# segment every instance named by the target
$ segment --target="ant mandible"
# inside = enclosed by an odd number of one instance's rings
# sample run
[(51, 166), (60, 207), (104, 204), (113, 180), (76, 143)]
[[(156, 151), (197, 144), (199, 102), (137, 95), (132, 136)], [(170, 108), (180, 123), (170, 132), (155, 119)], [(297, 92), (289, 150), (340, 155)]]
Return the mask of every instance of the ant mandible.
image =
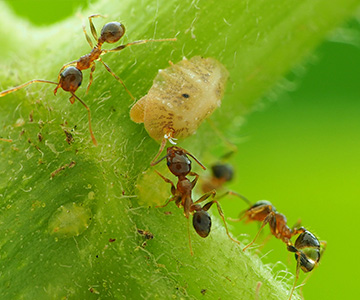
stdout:
[[(258, 232), (255, 237), (243, 250), (244, 251), (248, 248), (255, 242), (265, 225), (269, 224), (271, 233), (278, 239), (282, 240), (287, 246), (287, 251), (295, 253), (295, 258), (297, 261), (296, 274), (295, 281), (290, 293), (289, 300), (291, 299), (294, 290), (298, 279), (300, 269), (306, 273), (312, 271), (316, 265), (317, 266), (326, 247), (326, 241), (320, 241), (309, 231), (303, 227), (295, 228), (288, 228), (286, 216), (277, 212), (276, 209), (269, 201), (261, 200), (252, 205), (248, 200), (247, 203), (251, 205), (249, 209), (240, 213), (239, 219), (233, 219), (233, 221), (240, 221), (246, 218), (246, 222), (256, 221), (263, 222)], [(291, 241), (291, 238), (299, 233), (294, 245)]]
[(125, 29), (124, 25), (118, 22), (111, 22), (104, 25), (101, 31), (99, 39), (94, 25), (91, 19), (104, 16), (97, 14), (88, 17), (90, 25), (91, 32), (96, 42), (95, 47), (84, 26), (82, 27), (87, 41), (92, 48), (91, 52), (75, 60), (64, 65), (60, 70), (58, 77), (58, 82), (39, 79), (35, 79), (7, 90), (0, 92), (0, 97), (16, 91), (34, 83), (48, 83), (56, 85), (54, 91), (54, 95), (56, 95), (58, 89), (60, 88), (71, 93), (70, 101), (72, 105), (76, 99), (85, 107), (88, 112), (88, 117), (89, 129), (93, 144), (96, 146), (97, 142), (93, 133), (91, 125), (91, 115), (89, 107), (75, 93), (81, 84), (82, 82), (82, 70), (89, 69), (90, 67), (90, 77), (86, 92), (88, 92), (93, 80), (93, 73), (95, 70), (95, 61), (100, 61), (108, 72), (117, 80), (121, 83), (133, 101), (135, 99), (123, 82), (110, 68), (101, 58), (100, 56), (109, 52), (113, 52), (120, 51), (129, 46), (138, 44), (142, 44), (150, 42), (176, 41), (176, 38), (166, 39), (140, 40), (121, 45), (112, 49), (102, 49), (102, 45), (105, 43), (113, 44), (122, 38), (125, 33)]
[[(215, 190), (206, 193), (194, 202), (192, 198), (192, 191), (198, 180), (199, 176), (196, 172), (191, 172), (191, 162), (188, 156), (194, 159), (199, 164), (201, 168), (205, 170), (205, 167), (189, 152), (179, 147), (174, 146), (167, 148), (167, 154), (162, 158), (155, 162), (154, 165), (166, 158), (168, 167), (171, 173), (175, 175), (178, 179), (176, 187), (172, 181), (156, 171), (156, 172), (163, 180), (171, 185), (171, 192), (173, 196), (163, 205), (157, 207), (164, 207), (169, 204), (169, 202), (174, 201), (179, 208), (183, 207), (185, 217), (189, 220), (189, 215), (193, 213), (193, 226), (198, 235), (204, 238), (209, 235), (211, 228), (211, 218), (208, 211), (214, 203), (217, 205), (218, 212), (224, 223), (227, 235), (230, 239), (239, 244), (239, 242), (231, 237), (226, 224), (223, 212), (219, 203), (215, 198), (216, 192)], [(188, 224), (188, 229), (189, 243), (191, 255), (193, 255), (190, 236), (189, 221)], [(208, 199), (210, 196), (212, 200), (201, 207), (200, 203)], [(186, 176), (195, 176), (194, 180), (190, 181)]]

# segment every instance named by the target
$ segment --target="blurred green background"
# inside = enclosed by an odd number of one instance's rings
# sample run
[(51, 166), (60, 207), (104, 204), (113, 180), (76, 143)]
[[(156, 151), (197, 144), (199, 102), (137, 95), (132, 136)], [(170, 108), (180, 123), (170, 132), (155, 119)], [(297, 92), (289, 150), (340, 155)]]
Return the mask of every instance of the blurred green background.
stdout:
[[(258, 107), (248, 117), (242, 129), (243, 142), (240, 146), (237, 155), (231, 158), (230, 162), (236, 166), (237, 175), (234, 181), (229, 187), (245, 195), (253, 202), (262, 199), (270, 200), (278, 210), (286, 215), (291, 226), (300, 218), (304, 226), (312, 231), (321, 239), (327, 240), (328, 247), (320, 266), (310, 278), (304, 290), (305, 299), (356, 299), (359, 264), (357, 255), (358, 215), (350, 212), (360, 211), (359, 192), (360, 142), (360, 91), (359, 87), (360, 53), (359, 44), (360, 26), (354, 19), (337, 32), (336, 42), (326, 41), (305, 64), (305, 72), (300, 66), (290, 73), (284, 89), (294, 89), (271, 97), (265, 97), (263, 105)], [(37, 25), (44, 26), (57, 22), (71, 15), (79, 9), (89, 5), (87, 0), (67, 1), (27, 0), (7, 0), (15, 13)], [(274, 272), (280, 277), (287, 276), (284, 269), (293, 274), (295, 270), (295, 260), (286, 250), (285, 245), (273, 238), (261, 249), (264, 263), (273, 264)], [(233, 233), (241, 239), (250, 239), (256, 234), (258, 227), (254, 224), (235, 223), (233, 227)], [(236, 217), (236, 212), (244, 209), (247, 205), (236, 199), (228, 199), (222, 203), (226, 216)], [(268, 234), (267, 228), (258, 243)]]

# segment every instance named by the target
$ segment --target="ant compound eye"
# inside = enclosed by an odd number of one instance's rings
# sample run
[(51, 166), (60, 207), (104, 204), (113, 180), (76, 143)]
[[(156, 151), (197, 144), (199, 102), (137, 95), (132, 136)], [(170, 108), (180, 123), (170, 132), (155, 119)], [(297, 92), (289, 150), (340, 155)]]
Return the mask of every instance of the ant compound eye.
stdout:
[(111, 22), (104, 25), (101, 31), (101, 34), (100, 39), (108, 43), (114, 43), (118, 41), (125, 33), (125, 26), (118, 22)]
[(78, 69), (75, 67), (71, 66), (67, 68), (60, 74), (60, 85), (62, 89), (66, 91), (75, 92), (81, 84), (82, 82), (82, 72)]
[(194, 213), (193, 218), (193, 226), (196, 231), (200, 236), (204, 238), (208, 236), (210, 232), (211, 228), (211, 220), (210, 216), (207, 211), (201, 210), (203, 211), (198, 211)]

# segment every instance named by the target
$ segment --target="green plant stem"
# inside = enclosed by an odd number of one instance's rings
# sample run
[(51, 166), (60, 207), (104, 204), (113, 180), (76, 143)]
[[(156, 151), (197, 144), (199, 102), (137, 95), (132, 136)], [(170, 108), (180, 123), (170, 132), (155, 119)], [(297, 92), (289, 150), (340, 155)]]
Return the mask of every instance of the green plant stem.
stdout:
[[(13, 139), (12, 143), (0, 142), (0, 299), (149, 299), (200, 298), (204, 294), (211, 299), (255, 299), (258, 281), (262, 283), (258, 299), (286, 299), (289, 288), (275, 280), (272, 273), (249, 253), (245, 253), (227, 237), (215, 209), (210, 210), (215, 224), (209, 237), (203, 240), (190, 230), (195, 255), (191, 257), (188, 245), (187, 222), (181, 211), (172, 204), (162, 209), (153, 208), (155, 204), (164, 203), (170, 195), (170, 188), (150, 170), (139, 179), (140, 199), (135, 188), (139, 175), (147, 169), (159, 146), (148, 137), (142, 125), (132, 123), (128, 116), (130, 99), (120, 84), (98, 63), (93, 84), (88, 95), (82, 87), (76, 94), (92, 109), (93, 127), (99, 146), (93, 147), (87, 127), (87, 115), (83, 105), (69, 103), (67, 93), (61, 92), (54, 98), (51, 86), (36, 84), (0, 99), (0, 137)], [(360, 0), (248, 1), (156, 1), (145, 0), (119, 1), (101, 0), (89, 10), (82, 12), (83, 16), (99, 13), (109, 16), (106, 20), (94, 19), (99, 33), (105, 21), (122, 20), (127, 28), (127, 41), (148, 38), (177, 37), (177, 42), (156, 43), (134, 46), (119, 53), (109, 53), (102, 58), (124, 82), (137, 99), (146, 94), (158, 69), (168, 67), (168, 61), (178, 62), (183, 55), (190, 57), (198, 55), (215, 57), (229, 69), (230, 79), (222, 107), (211, 117), (226, 137), (228, 131), (239, 133), (239, 118), (249, 111), (262, 95), (318, 45), (332, 29), (351, 16), (360, 4)], [(55, 80), (62, 65), (90, 51), (81, 28), (81, 21), (77, 16), (45, 29), (36, 28), (16, 18), (4, 5), (0, 4), (4, 16), (0, 20), (1, 67), (0, 74), (0, 88), (4, 89), (35, 78)], [(204, 124), (194, 136), (180, 144), (200, 158), (217, 142), (208, 125)], [(155, 238), (146, 241), (137, 229), (150, 231)], [(74, 143), (67, 144), (65, 131), (73, 135)], [(88, 72), (84, 71), (84, 87), (88, 81)], [(165, 166), (160, 166), (162, 174), (168, 174)], [(10, 23), (11, 33), (6, 29)]]

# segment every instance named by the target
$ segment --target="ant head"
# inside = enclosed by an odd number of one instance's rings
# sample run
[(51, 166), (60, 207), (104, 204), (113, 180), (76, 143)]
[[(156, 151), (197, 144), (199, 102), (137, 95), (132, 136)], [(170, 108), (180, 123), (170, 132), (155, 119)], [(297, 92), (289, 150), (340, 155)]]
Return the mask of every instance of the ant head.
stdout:
[(65, 69), (60, 75), (60, 80), (59, 84), (63, 90), (71, 92), (75, 92), (81, 84), (82, 82), (82, 72), (78, 69), (76, 67), (70, 66)]
[(211, 220), (210, 216), (207, 211), (201, 210), (200, 211), (196, 211), (193, 216), (193, 226), (196, 231), (199, 235), (200, 236), (204, 238), (208, 236), (210, 232), (211, 228)]
[(320, 259), (320, 244), (317, 238), (309, 231), (304, 231), (306, 232), (301, 233), (296, 240), (294, 245), (298, 252), (294, 254), (297, 261), (300, 252), (300, 265), (301, 269), (305, 272), (309, 272), (316, 266)]
[(233, 178), (234, 172), (232, 166), (228, 164), (224, 164), (218, 163), (212, 166), (212, 170), (213, 176), (217, 178), (218, 179), (223, 179), (227, 182), (232, 180)]
[(167, 165), (170, 171), (176, 176), (186, 176), (191, 170), (191, 162), (187, 156), (183, 149), (173, 146), (175, 147), (169, 147), (167, 150)]
[(101, 35), (99, 39), (100, 40), (104, 42), (110, 43), (114, 43), (118, 41), (121, 37), (122, 38), (125, 33), (125, 26), (118, 22), (111, 22), (104, 25), (101, 31)]

